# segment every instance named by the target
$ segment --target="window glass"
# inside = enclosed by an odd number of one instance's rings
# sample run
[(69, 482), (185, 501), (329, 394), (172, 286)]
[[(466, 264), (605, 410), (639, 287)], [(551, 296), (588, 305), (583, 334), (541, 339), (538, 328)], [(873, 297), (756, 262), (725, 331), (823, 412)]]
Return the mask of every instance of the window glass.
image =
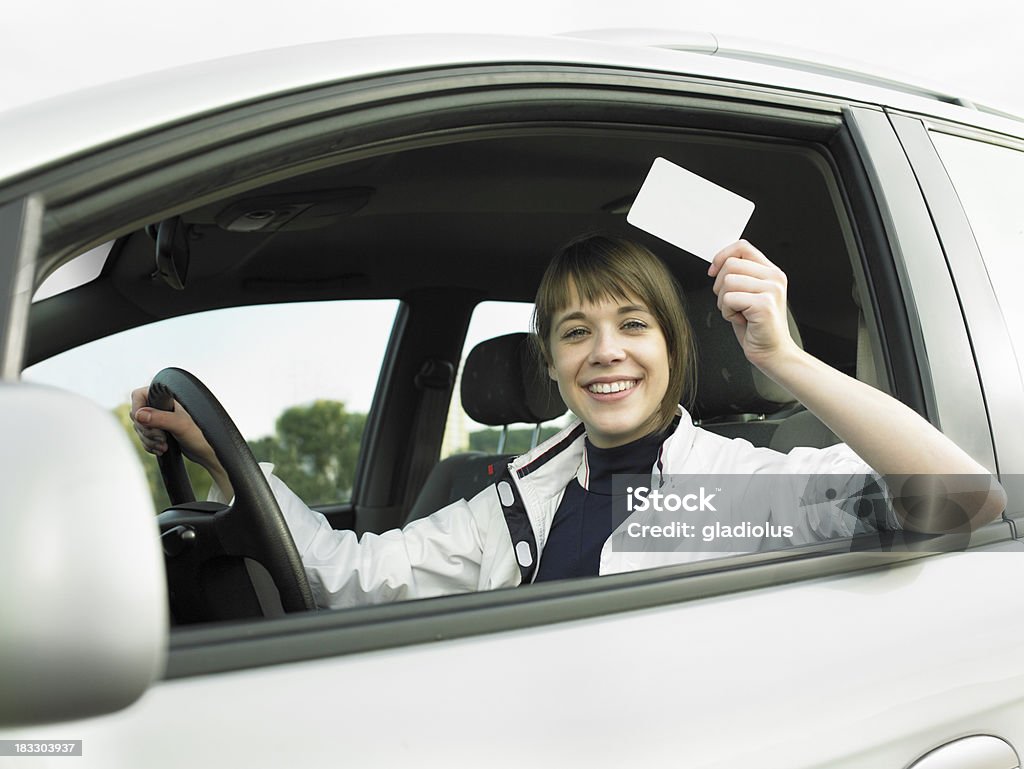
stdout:
[(40, 301), (89, 283), (100, 275), (115, 241), (109, 241), (67, 262), (59, 267), (43, 281), (33, 295), (33, 302)]
[[(311, 504), (338, 503), (350, 499), (359, 444), (399, 302), (378, 300), (275, 305), (218, 310), (174, 318), (127, 331), (75, 348), (25, 369), (24, 380), (54, 385), (83, 395), (115, 413), (135, 440), (128, 418), (130, 390), (147, 384), (158, 370), (171, 365), (194, 373), (219, 399), (260, 461), (274, 461), (275, 471), (299, 496)], [(140, 449), (159, 511), (168, 505), (154, 460)], [(190, 467), (198, 498), (205, 498), (210, 482), (206, 473)]]
[(983, 257), (1002, 312), (1011, 335), (1019, 368), (1024, 378), (1024, 304), (1020, 300), (1018, 288), (1024, 280), (1024, 158), (1024, 152), (975, 140), (933, 132), (932, 137), (948, 173), (954, 183)]
[[(532, 303), (514, 302), (481, 302), (475, 309), (468, 329), (448, 417), (441, 454), (442, 458), (464, 451), (480, 451), (494, 454), (497, 450), (501, 429), (480, 424), (470, 419), (462, 407), (460, 393), (462, 369), (466, 358), (477, 344), (488, 339), (515, 332), (529, 332), (533, 307)], [(514, 425), (510, 429), (502, 452), (513, 454), (523, 453), (529, 449), (534, 425)], [(557, 431), (567, 420), (563, 417), (544, 426), (541, 433), (541, 440)]]

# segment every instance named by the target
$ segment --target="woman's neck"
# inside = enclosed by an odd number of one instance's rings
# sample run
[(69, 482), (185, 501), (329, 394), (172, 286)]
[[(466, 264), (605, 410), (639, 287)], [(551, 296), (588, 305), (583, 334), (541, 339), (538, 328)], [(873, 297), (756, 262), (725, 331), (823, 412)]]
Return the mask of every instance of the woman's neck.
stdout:
[(595, 447), (587, 438), (585, 442), (585, 485), (588, 491), (606, 494), (612, 494), (612, 476), (617, 475), (649, 475), (658, 458), (662, 444), (671, 431), (667, 430), (650, 434), (625, 444), (608, 448)]

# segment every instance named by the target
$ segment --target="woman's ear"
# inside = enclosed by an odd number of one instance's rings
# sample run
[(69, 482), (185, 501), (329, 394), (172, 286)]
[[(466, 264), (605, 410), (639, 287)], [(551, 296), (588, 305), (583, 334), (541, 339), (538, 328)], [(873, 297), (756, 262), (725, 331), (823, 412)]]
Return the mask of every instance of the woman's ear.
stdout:
[(538, 376), (541, 370), (546, 366), (549, 376), (552, 380), (556, 380), (555, 371), (547, 352), (535, 332), (530, 332), (530, 340), (535, 357), (533, 363), (536, 367), (533, 369)]

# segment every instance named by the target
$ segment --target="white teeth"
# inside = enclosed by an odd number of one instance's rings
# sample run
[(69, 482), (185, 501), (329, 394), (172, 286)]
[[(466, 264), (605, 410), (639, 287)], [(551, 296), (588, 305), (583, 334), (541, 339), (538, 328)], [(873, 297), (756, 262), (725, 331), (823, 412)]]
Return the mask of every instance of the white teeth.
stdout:
[(636, 380), (624, 380), (610, 383), (595, 383), (589, 386), (588, 390), (597, 394), (605, 394), (619, 392), (633, 388), (636, 384)]

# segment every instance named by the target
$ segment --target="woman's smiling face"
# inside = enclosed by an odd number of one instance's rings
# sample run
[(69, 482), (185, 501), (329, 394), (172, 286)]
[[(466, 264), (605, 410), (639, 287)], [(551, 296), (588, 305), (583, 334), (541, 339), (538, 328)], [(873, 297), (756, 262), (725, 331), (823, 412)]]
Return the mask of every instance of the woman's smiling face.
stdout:
[(658, 424), (659, 410), (669, 384), (668, 352), (664, 336), (656, 320), (645, 304), (634, 296), (603, 299), (595, 303), (582, 303), (576, 291), (572, 289), (569, 305), (555, 314), (550, 340), (551, 363), (548, 374), (557, 381), (563, 401), (585, 424), (588, 437), (595, 446), (606, 448), (623, 445), (650, 433)]

